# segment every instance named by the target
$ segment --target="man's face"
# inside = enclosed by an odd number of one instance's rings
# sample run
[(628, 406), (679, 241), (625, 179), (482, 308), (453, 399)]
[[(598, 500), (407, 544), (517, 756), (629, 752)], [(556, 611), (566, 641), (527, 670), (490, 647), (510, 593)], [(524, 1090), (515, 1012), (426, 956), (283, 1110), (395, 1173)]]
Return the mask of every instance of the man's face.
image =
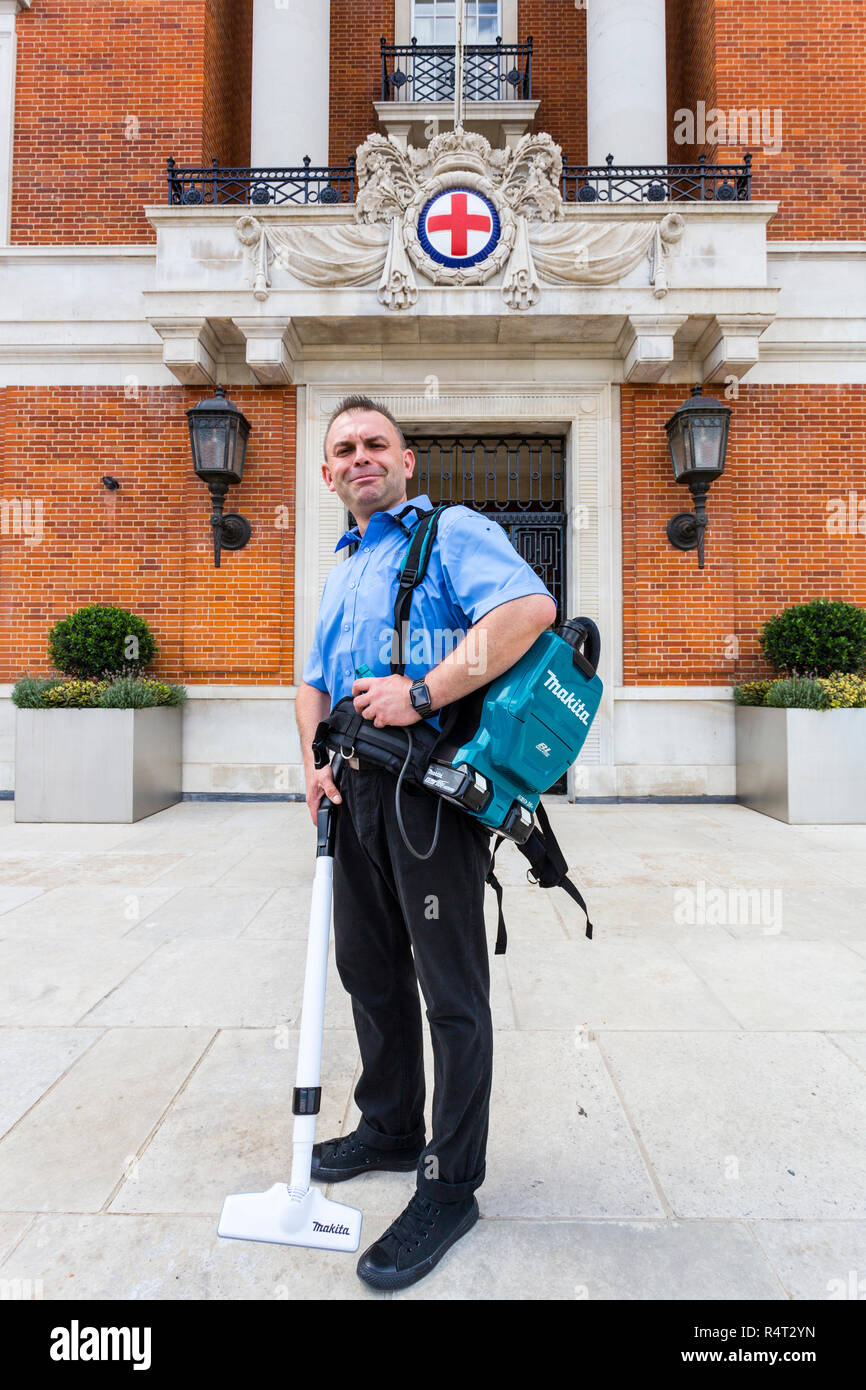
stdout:
[(415, 460), (411, 450), (402, 450), (396, 429), (389, 420), (378, 411), (346, 411), (335, 419), (329, 431), (326, 442), (327, 462), (321, 466), (325, 483), (341, 500), (358, 520), (366, 521), (374, 512), (387, 510), (406, 498), (406, 481), (413, 475)]

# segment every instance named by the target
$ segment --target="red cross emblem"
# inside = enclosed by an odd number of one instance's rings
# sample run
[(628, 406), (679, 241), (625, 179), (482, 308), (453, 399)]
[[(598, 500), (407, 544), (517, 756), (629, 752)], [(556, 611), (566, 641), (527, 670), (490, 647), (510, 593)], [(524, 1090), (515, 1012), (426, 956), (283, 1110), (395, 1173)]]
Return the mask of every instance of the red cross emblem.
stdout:
[(474, 190), (454, 189), (443, 192), (431, 199), (422, 212), (419, 222), (419, 238), (425, 250), (435, 259), (445, 264), (472, 263), (488, 256), (499, 236), (499, 219), (495, 207), (482, 195)]

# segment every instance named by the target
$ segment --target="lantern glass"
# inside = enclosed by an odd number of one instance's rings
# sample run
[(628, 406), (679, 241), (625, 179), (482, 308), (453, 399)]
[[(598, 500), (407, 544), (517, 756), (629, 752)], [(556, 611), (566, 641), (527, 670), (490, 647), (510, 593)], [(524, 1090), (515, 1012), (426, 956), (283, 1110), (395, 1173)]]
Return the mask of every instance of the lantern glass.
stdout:
[(687, 482), (692, 477), (697, 476), (712, 480), (722, 474), (725, 468), (730, 409), (719, 402), (701, 397), (700, 388), (696, 388), (691, 399), (667, 423), (666, 428), (676, 482)]
[(696, 415), (690, 422), (692, 469), (719, 474), (724, 470), (728, 419), (716, 416)]
[(246, 447), (251, 426), (243, 415), (230, 401), (223, 402), (221, 388), (217, 388), (217, 396), (214, 402), (206, 402), (187, 412), (195, 472), (203, 478), (222, 478), (233, 485), (242, 481)]

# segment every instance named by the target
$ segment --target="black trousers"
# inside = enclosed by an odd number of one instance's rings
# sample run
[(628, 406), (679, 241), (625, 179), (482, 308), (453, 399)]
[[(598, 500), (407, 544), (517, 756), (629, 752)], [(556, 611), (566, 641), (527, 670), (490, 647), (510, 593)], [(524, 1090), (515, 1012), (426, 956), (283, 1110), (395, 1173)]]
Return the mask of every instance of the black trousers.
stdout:
[(492, 1026), (489, 1001), (489, 962), (483, 912), (484, 882), (490, 864), (491, 834), (454, 806), (424, 791), (401, 788), (401, 808), (408, 839), (423, 854), (431, 845), (438, 806), (441, 810), (438, 845), (429, 860), (415, 859), (402, 841), (395, 810), (396, 777), (384, 770), (354, 770), (347, 766), (343, 772), (334, 857), (334, 918), (336, 965), (351, 999), (362, 1064), (355, 1100), (362, 1116), (358, 1136), (372, 1148), (413, 1147), (425, 1143), (423, 1037), (418, 983), (425, 1001), (434, 1058), (432, 1137), (418, 1160), (418, 1191), (438, 1202), (458, 1201), (470, 1195), (484, 1180), (492, 1065)]

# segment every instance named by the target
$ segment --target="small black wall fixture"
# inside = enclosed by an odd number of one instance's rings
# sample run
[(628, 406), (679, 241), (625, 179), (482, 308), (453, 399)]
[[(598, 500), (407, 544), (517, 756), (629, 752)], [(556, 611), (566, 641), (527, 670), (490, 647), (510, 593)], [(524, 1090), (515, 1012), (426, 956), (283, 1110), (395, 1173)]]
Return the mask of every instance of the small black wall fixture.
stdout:
[(240, 409), (226, 397), (224, 387), (217, 385), (212, 399), (202, 401), (186, 411), (188, 421), (195, 473), (208, 485), (213, 507), (211, 521), (214, 545), (214, 565), (219, 568), (221, 549), (238, 550), (246, 545), (251, 535), (251, 523), (239, 513), (222, 513), (229, 485), (241, 483), (250, 425)]
[(702, 385), (698, 384), (693, 388), (691, 397), (665, 424), (676, 482), (689, 486), (695, 505), (695, 512), (680, 512), (668, 521), (666, 531), (671, 544), (681, 550), (697, 549), (699, 569), (704, 568), (704, 541), (707, 524), (706, 499), (711, 483), (723, 473), (725, 466), (731, 408), (714, 398), (702, 396)]
[(103, 475), (101, 480), (106, 489), (112, 492), (119, 490), (120, 484), (112, 475)]

